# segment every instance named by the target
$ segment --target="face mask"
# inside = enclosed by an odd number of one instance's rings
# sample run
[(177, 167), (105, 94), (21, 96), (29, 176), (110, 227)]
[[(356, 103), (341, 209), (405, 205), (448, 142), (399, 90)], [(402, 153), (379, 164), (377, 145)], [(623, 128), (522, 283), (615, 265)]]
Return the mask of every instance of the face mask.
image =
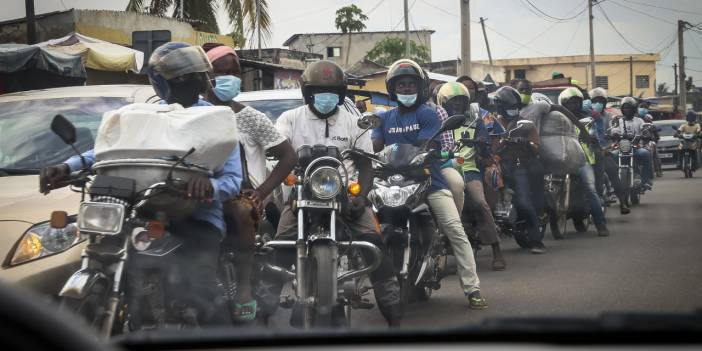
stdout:
[(531, 101), (531, 95), (529, 94), (520, 94), (521, 96), (521, 100), (524, 105), (529, 104)]
[(648, 109), (644, 108), (638, 108), (638, 112), (639, 116), (643, 117), (644, 116), (648, 113)]
[(397, 94), (397, 98), (400, 103), (406, 107), (410, 107), (414, 105), (417, 99), (417, 94), (407, 95)]
[(314, 95), (314, 108), (320, 113), (324, 115), (330, 113), (335, 109), (339, 102), (339, 95), (334, 93), (319, 93)]
[(226, 75), (222, 76), (217, 76), (215, 79), (216, 85), (213, 90), (214, 93), (219, 100), (225, 102), (230, 101), (240, 93), (241, 83), (241, 79), (235, 76), (231, 75)]
[(507, 118), (508, 119), (513, 119), (519, 116), (519, 109), (506, 109), (503, 117)]
[(599, 103), (599, 102), (597, 103), (592, 103), (592, 109), (597, 112), (601, 113), (602, 112), (604, 107), (603, 103)]

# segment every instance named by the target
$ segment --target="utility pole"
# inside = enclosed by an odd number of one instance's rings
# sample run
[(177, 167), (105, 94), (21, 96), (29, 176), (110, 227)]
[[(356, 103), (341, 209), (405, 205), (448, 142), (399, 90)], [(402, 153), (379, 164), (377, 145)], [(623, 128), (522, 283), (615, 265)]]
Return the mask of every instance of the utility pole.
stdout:
[[(262, 50), (261, 37), (260, 14), (260, 0), (256, 0), (255, 5), (256, 3), (256, 16), (257, 34), (258, 54), (258, 58), (259, 62), (262, 62)], [(258, 77), (258, 90), (263, 90), (262, 73), (262, 69), (259, 69), (257, 73)]]
[(179, 2), (179, 6), (178, 15), (180, 19), (183, 19), (184, 15), (184, 0), (180, 0)]
[(485, 19), (482, 17), (480, 17), (480, 22), (482, 27), (482, 31), (483, 33), (486, 46), (489, 59), (489, 62), (490, 66), (493, 66), (492, 58), (488, 40), (485, 29), (485, 27), (484, 23)]
[(36, 34), (36, 24), (35, 17), (34, 0), (25, 0), (26, 18), (27, 44), (31, 45), (37, 43)]
[(471, 76), (471, 69), (470, 30), (470, 0), (460, 0), (461, 24), (461, 75)]
[(680, 112), (684, 115), (686, 112), (686, 97), (685, 72), (685, 64), (684, 47), (683, 34), (685, 27), (686, 22), (678, 19), (678, 54), (679, 72), (678, 76), (679, 80), (679, 96)]
[(593, 28), (593, 17), (592, 12), (593, 4), (593, 0), (588, 0), (588, 8), (589, 16), (588, 14), (589, 24), (589, 29), (590, 51), (590, 76), (591, 86), (593, 89), (596, 87), (595, 76), (596, 78), (595, 67), (594, 41)]
[(678, 93), (678, 78), (677, 63), (674, 63), (673, 67), (674, 69), (674, 88), (673, 95), (677, 95)]
[(408, 0), (404, 0), (404, 16), (405, 38), (405, 57), (406, 59), (410, 59), (410, 45), (409, 24), (409, 15)]
[(629, 56), (629, 96), (634, 96), (634, 58), (633, 56)]

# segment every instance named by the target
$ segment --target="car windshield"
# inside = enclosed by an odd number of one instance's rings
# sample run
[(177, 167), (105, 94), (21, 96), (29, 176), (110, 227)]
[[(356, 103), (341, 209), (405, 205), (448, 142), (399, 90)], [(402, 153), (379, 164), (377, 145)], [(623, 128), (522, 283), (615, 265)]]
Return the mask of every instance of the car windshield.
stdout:
[(284, 112), (298, 107), (304, 104), (301, 99), (284, 99), (276, 100), (270, 99), (272, 100), (262, 100), (246, 101), (242, 101), (243, 104), (251, 107), (266, 114), (274, 123), (280, 115)]
[(62, 162), (75, 154), (73, 150), (51, 131), (50, 126), (54, 116), (61, 114), (75, 125), (77, 138), (76, 147), (82, 152), (92, 149), (97, 132), (104, 112), (124, 106), (127, 102), (126, 98), (106, 97), (73, 97), (69, 98), (38, 99), (0, 103), (0, 168), (7, 169), (32, 170)]
[(659, 132), (660, 137), (667, 136), (673, 136), (675, 135), (677, 131), (671, 127), (676, 126), (678, 127), (685, 123), (684, 121), (680, 121), (679, 123), (670, 123), (660, 124), (656, 126), (661, 129)]

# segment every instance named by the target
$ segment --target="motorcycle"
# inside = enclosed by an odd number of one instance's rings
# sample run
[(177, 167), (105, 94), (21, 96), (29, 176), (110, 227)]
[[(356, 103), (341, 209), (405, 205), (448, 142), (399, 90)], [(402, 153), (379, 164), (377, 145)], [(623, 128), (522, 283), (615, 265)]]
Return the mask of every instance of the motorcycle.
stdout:
[[(377, 156), (365, 153), (360, 154), (374, 163), (374, 183), (368, 197), (377, 215), (388, 252), (400, 285), (401, 300), (404, 305), (416, 300), (425, 301), (431, 297), (432, 291), (440, 288), (440, 281), (448, 272), (448, 255), (452, 252), (449, 240), (437, 230), (425, 199), (430, 185), (429, 167), (433, 162), (452, 159), (454, 153), (428, 149), (428, 142), (422, 147), (406, 144), (397, 144), (389, 145)], [(434, 139), (440, 133), (458, 128), (463, 124), (466, 116), (456, 115), (445, 120), (441, 127), (430, 140)]]
[[(354, 147), (341, 153), (336, 147), (323, 145), (303, 145), (297, 151), (299, 160), (292, 175), (286, 180), (286, 185), (293, 186), (292, 209), (297, 215), (297, 235), (295, 240), (272, 240), (265, 243), (263, 248), (277, 250), (296, 250), (295, 272), (268, 262), (265, 268), (282, 274), (294, 282), (295, 300), (293, 304), (293, 324), (308, 329), (314, 327), (326, 328), (350, 323), (352, 308), (373, 308), (363, 297), (370, 289), (366, 283), (366, 276), (380, 266), (383, 254), (377, 246), (363, 241), (341, 240), (342, 232), (338, 220), (349, 201), (347, 193), (356, 195), (361, 191), (357, 183), (348, 184), (349, 175), (344, 160), (363, 152), (356, 149), (354, 141)], [(367, 132), (378, 125), (365, 119), (359, 119), (359, 127)]]
[[(81, 315), (104, 339), (115, 334), (145, 329), (162, 328), (167, 326), (194, 327), (198, 325), (198, 310), (183, 287), (179, 268), (181, 240), (169, 231), (168, 222), (189, 217), (199, 206), (198, 200), (186, 199), (186, 182), (195, 175), (212, 176), (212, 172), (204, 167), (186, 162), (187, 157), (196, 151), (192, 147), (185, 155), (173, 157), (105, 160), (97, 162), (89, 169), (83, 161), (83, 170), (72, 173), (68, 182), (73, 188), (79, 188), (82, 195), (77, 224), (80, 234), (88, 237), (88, 243), (82, 253), (81, 266), (66, 282), (59, 293), (62, 308)], [(230, 288), (223, 296), (233, 307), (234, 277), (233, 250), (223, 249), (219, 271), (220, 286)], [(57, 115), (52, 122), (51, 128), (65, 143), (72, 146), (75, 141), (75, 127), (62, 116)]]
[(641, 128), (640, 146), (648, 150), (651, 156), (652, 175), (653, 173), (658, 177), (662, 177), (662, 168), (660, 159), (657, 152), (654, 129), (657, 128), (651, 123), (644, 123)]
[[(691, 133), (679, 133), (675, 135), (680, 139), (679, 149), (680, 151), (680, 159), (681, 169), (683, 172), (685, 178), (692, 178), (694, 172), (693, 167), (693, 162), (697, 161), (692, 158), (697, 157), (696, 152), (695, 146), (696, 142), (699, 137)], [(678, 130), (677, 126), (673, 126), (674, 130)]]
[(634, 154), (635, 151), (638, 147), (637, 143), (639, 138), (631, 135), (627, 135), (623, 136), (616, 134), (609, 137), (614, 142), (609, 146), (608, 151), (613, 152), (616, 156), (618, 160), (619, 176), (625, 188), (629, 201), (633, 204), (638, 204), (641, 196), (645, 190), (638, 174)]

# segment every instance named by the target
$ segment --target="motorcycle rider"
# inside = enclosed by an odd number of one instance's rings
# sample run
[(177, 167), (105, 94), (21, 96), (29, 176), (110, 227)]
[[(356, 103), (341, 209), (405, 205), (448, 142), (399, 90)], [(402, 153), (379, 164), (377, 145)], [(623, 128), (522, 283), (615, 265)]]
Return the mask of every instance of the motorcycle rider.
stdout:
[[(581, 167), (577, 172), (577, 176), (584, 187), (590, 207), (590, 212), (598, 232), (598, 236), (609, 236), (609, 232), (606, 225), (606, 219), (603, 212), (601, 200), (595, 187), (595, 179), (592, 165), (595, 163), (595, 152), (591, 145), (597, 143), (597, 139), (593, 137), (591, 139), (589, 131), (585, 134), (581, 134), (581, 145), (586, 156), (586, 164)], [(567, 88), (559, 96), (559, 104), (565, 107), (577, 117), (582, 117), (583, 96), (579, 89), (575, 88)], [(576, 227), (582, 224), (576, 222)]]
[(516, 80), (510, 81), (510, 85), (518, 91), (521, 97), (522, 103), (525, 105), (529, 104), (531, 101), (533, 87), (531, 81), (524, 79), (520, 79)]
[[(632, 97), (624, 97), (621, 102), (621, 111), (623, 115), (617, 126), (613, 126), (612, 131), (613, 135), (641, 137), (641, 128), (644, 122), (641, 118), (635, 116), (637, 109), (637, 101)], [(644, 148), (637, 148), (634, 153), (634, 157), (637, 163), (637, 167), (640, 171), (641, 180), (644, 187), (650, 190), (652, 187), (652, 177), (651, 156), (649, 151)]]
[[(702, 129), (697, 121), (698, 116), (696, 112), (691, 110), (686, 113), (686, 119), (687, 123), (680, 126), (676, 132), (675, 136), (678, 137), (683, 134), (692, 134), (699, 138), (702, 134)], [(694, 143), (691, 155), (692, 163), (692, 172), (696, 171), (698, 166), (697, 157), (698, 159), (697, 151), (699, 148), (699, 139), (694, 142)], [(681, 163), (682, 158), (679, 158)]]
[[(237, 54), (230, 46), (208, 43), (203, 46), (213, 67), (216, 85), (207, 95), (207, 100), (215, 105), (228, 106), (235, 112), (240, 140), (242, 165), (245, 169), (241, 194), (224, 203), (224, 210), (227, 223), (227, 239), (237, 251), (234, 264), (237, 268), (236, 281), (236, 302), (233, 308), (234, 319), (241, 321), (249, 321), (255, 319), (258, 302), (253, 298), (251, 280), (255, 250), (255, 237), (268, 197), (292, 170), (297, 161), (297, 156), (288, 139), (279, 133), (269, 118), (264, 113), (232, 100), (239, 94), (241, 85), (241, 70)], [(267, 151), (279, 161), (267, 177), (266, 158)]]
[[(389, 68), (386, 78), (386, 87), (391, 99), (398, 102), (398, 107), (380, 114), (381, 126), (373, 130), (372, 137), (374, 151), (379, 152), (387, 145), (396, 144), (409, 144), (421, 146), (428, 142), (433, 142), (432, 146), (439, 146), (429, 139), (441, 126), (435, 110), (425, 104), (428, 94), (426, 87), (424, 74), (420, 66), (412, 60), (403, 59), (397, 61)], [(487, 303), (480, 293), (480, 285), (472, 249), (464, 229), (455, 203), (446, 180), (440, 171), (441, 163), (436, 161), (431, 167), (431, 185), (427, 199), (428, 204), (440, 230), (448, 237), (455, 253), (460, 280), (471, 309), (487, 309)]]
[[(188, 285), (189, 298), (202, 315), (200, 324), (223, 324), (230, 320), (222, 299), (223, 293), (217, 283), (217, 272), (220, 242), (225, 231), (225, 223), (222, 203), (239, 194), (242, 177), (240, 154), (237, 146), (230, 155), (222, 169), (214, 170), (214, 177), (196, 176), (190, 179), (187, 185), (187, 197), (201, 200), (202, 204), (190, 218), (176, 223), (169, 223), (169, 230), (183, 241), (181, 257), (183, 277)], [(203, 94), (212, 88), (210, 74), (212, 67), (204, 52), (200, 47), (178, 42), (169, 42), (157, 48), (149, 59), (148, 74), (151, 84), (158, 95), (168, 104), (179, 104), (185, 107), (204, 106), (212, 106), (208, 102), (199, 99), (199, 95)], [(74, 156), (61, 164), (44, 168), (40, 172), (40, 191), (46, 193), (69, 177), (70, 172), (79, 170), (83, 167), (80, 157)], [(82, 155), (89, 168), (95, 161), (94, 151), (90, 150)]]
[(612, 127), (612, 122), (613, 116), (605, 110), (608, 98), (607, 91), (603, 88), (598, 87), (590, 91), (589, 95), (591, 99), (591, 108), (590, 115), (593, 119), (594, 136), (597, 138), (599, 145), (591, 145), (597, 148), (595, 166), (594, 164), (595, 178), (595, 183), (598, 194), (603, 194), (605, 185), (604, 176), (606, 173), (617, 197), (620, 204), (620, 213), (624, 215), (630, 213), (630, 209), (628, 205), (628, 199), (626, 195), (626, 190), (620, 179), (619, 175), (617, 162), (611, 153), (606, 150), (609, 145), (606, 135), (607, 131)]
[[(543, 234), (540, 229), (538, 216), (543, 207), (544, 179), (544, 169), (537, 156), (540, 143), (538, 129), (532, 128), (527, 132), (522, 132), (512, 138), (511, 142), (501, 143), (493, 149), (494, 153), (503, 155), (501, 163), (505, 180), (515, 192), (516, 198), (516, 205), (520, 213), (526, 218), (528, 236), (532, 254), (542, 254), (546, 252), (543, 242)], [(498, 116), (496, 120), (507, 133), (517, 128), (517, 123), (521, 118), (520, 111), (524, 106), (522, 99), (517, 90), (509, 86), (504, 86), (496, 91), (493, 103)]]
[[(479, 144), (477, 145), (463, 145), (458, 151), (464, 161), (460, 168), (463, 174), (467, 195), (467, 200), (471, 208), (475, 208), (481, 242), (486, 245), (491, 245), (493, 253), (492, 269), (498, 271), (506, 269), (506, 263), (501, 250), (496, 226), (491, 209), (486, 200), (479, 163), (479, 158), (484, 159), (489, 157), (488, 152), (489, 148), (487, 144)], [(468, 90), (462, 84), (455, 82), (449, 82), (444, 85), (438, 94), (438, 101), (450, 115), (462, 114), (469, 115), (470, 98)], [(459, 140), (463, 138), (471, 139), (486, 143), (488, 142), (488, 136), (481, 116), (477, 117), (474, 128), (463, 127), (454, 131), (454, 137)], [(463, 213), (462, 203), (459, 207), (459, 214)]]
[[(289, 139), (292, 145), (296, 149), (303, 145), (322, 145), (336, 146), (341, 152), (352, 147), (354, 142), (363, 131), (357, 127), (358, 117), (340, 106), (344, 103), (347, 85), (343, 70), (336, 64), (330, 61), (324, 60), (309, 65), (302, 75), (301, 87), (306, 104), (283, 113), (276, 122), (276, 126), (280, 133)], [(353, 162), (359, 173), (359, 182), (361, 186), (361, 194), (350, 199), (350, 210), (344, 216), (345, 225), (355, 234), (352, 239), (371, 242), (385, 252), (383, 242), (378, 231), (375, 218), (366, 196), (372, 187), (373, 176), (371, 161), (359, 157)], [(402, 315), (402, 307), (400, 303), (399, 288), (392, 264), (385, 256), (380, 267), (370, 274), (379, 309), (390, 327), (399, 327)], [(276, 236), (284, 238), (297, 234), (297, 220), (289, 202), (282, 212)], [(372, 148), (369, 133), (365, 133), (358, 140), (356, 147), (372, 154)], [(294, 255), (278, 259), (286, 266), (290, 266), (294, 261)]]

